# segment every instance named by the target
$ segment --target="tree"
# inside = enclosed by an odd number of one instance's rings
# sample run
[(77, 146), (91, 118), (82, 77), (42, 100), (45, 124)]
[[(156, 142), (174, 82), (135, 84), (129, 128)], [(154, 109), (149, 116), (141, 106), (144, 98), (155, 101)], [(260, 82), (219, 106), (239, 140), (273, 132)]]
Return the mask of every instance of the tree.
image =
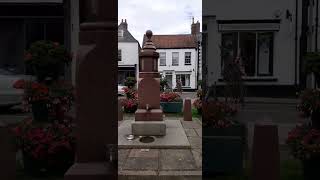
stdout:
[(127, 77), (124, 84), (126, 84), (124, 85), (131, 89), (132, 88), (136, 85), (137, 82), (134, 77)]
[(163, 92), (167, 87), (168, 89), (168, 84), (167, 79), (163, 78), (161, 78), (160, 81), (160, 90)]

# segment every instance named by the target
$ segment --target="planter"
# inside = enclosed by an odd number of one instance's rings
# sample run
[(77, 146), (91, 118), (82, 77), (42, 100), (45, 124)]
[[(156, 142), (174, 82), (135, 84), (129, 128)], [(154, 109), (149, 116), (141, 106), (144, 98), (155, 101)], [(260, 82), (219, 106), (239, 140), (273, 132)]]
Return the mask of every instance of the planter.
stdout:
[(70, 167), (74, 164), (74, 160), (75, 154), (73, 151), (70, 151), (66, 150), (68, 151), (63, 151), (61, 152), (50, 156), (48, 162), (48, 168), (50, 172), (50, 174), (57, 175), (64, 175)]
[(244, 159), (246, 146), (246, 129), (244, 125), (236, 125), (226, 128), (220, 128), (204, 127), (203, 130), (203, 163), (203, 167), (204, 175), (221, 174), (227, 173), (230, 174), (238, 174), (243, 172), (244, 166)]
[(37, 78), (38, 82), (42, 82), (46, 81), (47, 78), (49, 78), (53, 81), (57, 80), (63, 68), (63, 65), (61, 64), (47, 64), (49, 65), (41, 66), (35, 66), (34, 69), (35, 74)]
[(137, 105), (136, 107), (128, 108), (124, 107), (124, 112), (127, 113), (135, 113), (137, 109)]
[(319, 171), (320, 167), (319, 163), (320, 161), (320, 157), (316, 157), (306, 160), (302, 161), (303, 166), (303, 170), (304, 180), (311, 180), (320, 179), (320, 176)]
[(45, 100), (40, 100), (38, 101), (32, 102), (32, 109), (33, 119), (38, 122), (46, 122), (48, 121), (49, 111), (48, 113), (47, 101)]
[(178, 113), (182, 112), (183, 103), (182, 101), (180, 102), (160, 102), (160, 106), (161, 106), (164, 113)]
[(45, 160), (38, 160), (32, 157), (27, 153), (23, 152), (23, 161), (24, 169), (26, 173), (32, 176), (41, 177), (47, 176), (48, 174), (48, 168), (47, 161)]

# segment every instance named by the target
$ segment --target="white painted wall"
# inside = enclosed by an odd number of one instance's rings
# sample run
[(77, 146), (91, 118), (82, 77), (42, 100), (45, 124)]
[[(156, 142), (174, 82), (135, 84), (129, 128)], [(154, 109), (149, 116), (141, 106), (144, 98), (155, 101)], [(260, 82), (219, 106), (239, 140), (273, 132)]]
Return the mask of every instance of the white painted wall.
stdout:
[[(220, 54), (221, 34), (218, 30), (218, 26), (216, 20), (253, 20), (276, 19), (275, 14), (279, 13), (279, 19), (281, 19), (279, 32), (275, 32), (274, 41), (273, 76), (279, 80), (276, 82), (258, 82), (246, 83), (249, 84), (263, 84), (286, 85), (293, 85), (294, 83), (295, 63), (294, 65), (295, 53), (295, 1), (291, 0), (240, 0), (204, 0), (203, 4), (213, 4), (203, 9), (203, 16), (210, 16), (212, 17), (204, 18), (202, 23), (207, 24), (208, 40), (208, 47), (211, 48), (207, 50), (208, 76), (208, 82), (211, 86), (220, 76), (221, 68), (220, 64), (221, 60)], [(290, 22), (286, 17), (286, 10), (289, 10), (293, 16)], [(298, 29), (301, 29), (300, 24), (300, 17), (298, 23), (299, 24)], [(301, 7), (301, 3), (299, 3), (299, 7)], [(298, 68), (296, 72), (300, 72)], [(300, 32), (299, 30), (298, 35), (299, 37)], [(301, 12), (299, 12), (300, 16)]]
[(137, 42), (136, 43), (132, 42), (120, 42), (118, 43), (118, 47), (119, 51), (121, 48), (122, 60), (120, 61), (118, 61), (118, 65), (132, 65), (137, 64), (138, 66), (139, 58), (139, 46)]
[(138, 67), (139, 61), (139, 46), (138, 42), (118, 42), (118, 49), (121, 50), (121, 54), (122, 58), (121, 61), (118, 61), (118, 67), (122, 65), (136, 65), (136, 79), (138, 79), (139, 75), (139, 65)]
[[(158, 62), (158, 69), (161, 74), (165, 71), (173, 71), (172, 73), (173, 77), (172, 81), (173, 87), (174, 89), (176, 86), (176, 73), (183, 72), (190, 72), (190, 88), (192, 89), (196, 89), (197, 81), (196, 83), (197, 65), (197, 53), (196, 49), (157, 49), (156, 51), (160, 53), (161, 52), (166, 52), (166, 66), (160, 66), (160, 59)], [(172, 66), (172, 52), (179, 52), (179, 66)], [(185, 52), (191, 52), (191, 65), (185, 65)]]

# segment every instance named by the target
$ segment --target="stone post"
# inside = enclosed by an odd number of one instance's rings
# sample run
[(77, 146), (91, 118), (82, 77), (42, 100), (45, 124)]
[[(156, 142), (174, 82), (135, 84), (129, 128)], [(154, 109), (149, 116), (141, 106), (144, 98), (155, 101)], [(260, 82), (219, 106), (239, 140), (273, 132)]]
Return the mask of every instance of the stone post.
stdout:
[(117, 129), (118, 125), (117, 118), (117, 101), (117, 61), (116, 56), (117, 48), (117, 1), (113, 0), (109, 1), (101, 0), (82, 0), (80, 3), (81, 11), (80, 15), (84, 21), (80, 26), (80, 31), (79, 35), (80, 45), (77, 53), (76, 90), (76, 135), (77, 139), (76, 158), (76, 162), (68, 171), (65, 175), (65, 180), (88, 180), (117, 179), (117, 162), (109, 162), (110, 158), (107, 147), (112, 144), (117, 145)]
[(184, 121), (192, 121), (192, 111), (191, 100), (190, 98), (186, 98), (184, 101), (183, 112)]
[(254, 180), (280, 180), (280, 160), (279, 147), (278, 130), (277, 126), (270, 123), (264, 123), (262, 124), (256, 124), (254, 128), (254, 135), (252, 153), (252, 170), (251, 179)]
[(138, 108), (135, 114), (135, 121), (132, 125), (132, 133), (135, 135), (165, 135), (166, 130), (166, 126), (163, 121), (163, 113), (160, 107), (160, 75), (158, 71), (158, 63), (159, 53), (156, 52), (156, 48), (153, 44), (151, 40), (152, 35), (152, 31), (148, 30), (146, 33), (147, 38), (148, 38), (143, 48), (140, 53), (139, 58), (139, 68), (138, 91), (138, 97), (139, 101), (138, 104)]
[(15, 180), (16, 178), (16, 155), (15, 151), (13, 147), (14, 140), (11, 134), (7, 125), (3, 124), (0, 121), (0, 169), (1, 167), (0, 175), (0, 179), (7, 180)]

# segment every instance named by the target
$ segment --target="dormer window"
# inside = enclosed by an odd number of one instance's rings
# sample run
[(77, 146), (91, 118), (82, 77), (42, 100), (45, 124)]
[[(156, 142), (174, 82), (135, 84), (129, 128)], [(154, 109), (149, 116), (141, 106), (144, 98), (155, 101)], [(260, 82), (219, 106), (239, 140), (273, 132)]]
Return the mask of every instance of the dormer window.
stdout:
[(123, 37), (123, 30), (118, 30), (118, 37)]

